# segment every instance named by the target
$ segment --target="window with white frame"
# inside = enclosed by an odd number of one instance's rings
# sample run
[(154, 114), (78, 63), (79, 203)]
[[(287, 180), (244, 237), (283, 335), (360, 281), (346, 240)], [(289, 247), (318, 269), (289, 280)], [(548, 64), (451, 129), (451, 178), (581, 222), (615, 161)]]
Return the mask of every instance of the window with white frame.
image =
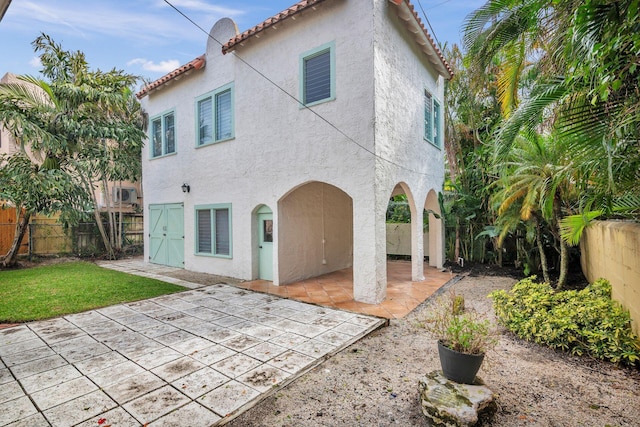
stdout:
[(231, 204), (219, 204), (217, 205), (210, 205), (196, 206), (195, 210), (196, 214), (196, 254), (201, 255), (208, 255), (226, 257), (231, 257), (232, 252), (231, 237)]
[(201, 146), (233, 138), (234, 134), (233, 93), (233, 84), (229, 84), (196, 99), (196, 110), (197, 126), (196, 133), (197, 137), (196, 146)]
[(153, 158), (175, 153), (176, 149), (175, 130), (175, 114), (173, 110), (162, 114), (151, 119), (151, 156)]
[(321, 102), (335, 99), (335, 44), (332, 42), (302, 54), (300, 59), (301, 75), (300, 82), (301, 86), (300, 90), (303, 103), (308, 106)]
[(442, 148), (442, 143), (441, 126), (442, 120), (441, 105), (429, 92), (425, 90), (424, 95), (424, 139), (439, 148)]

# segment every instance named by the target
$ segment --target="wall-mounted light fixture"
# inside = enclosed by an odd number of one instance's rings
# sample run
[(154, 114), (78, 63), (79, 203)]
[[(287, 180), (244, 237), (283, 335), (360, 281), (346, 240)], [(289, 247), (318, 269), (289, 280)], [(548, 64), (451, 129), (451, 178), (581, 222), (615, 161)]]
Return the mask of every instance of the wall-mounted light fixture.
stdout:
[(190, 191), (190, 187), (187, 183), (183, 183), (183, 185), (181, 186), (183, 193), (189, 193)]

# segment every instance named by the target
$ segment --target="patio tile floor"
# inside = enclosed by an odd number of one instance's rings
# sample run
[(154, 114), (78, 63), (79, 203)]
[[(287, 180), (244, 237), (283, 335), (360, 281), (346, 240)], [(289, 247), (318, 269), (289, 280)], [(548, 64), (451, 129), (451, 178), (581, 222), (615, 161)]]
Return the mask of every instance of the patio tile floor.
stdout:
[[(327, 357), (340, 351), (387, 322), (382, 319), (258, 293), (225, 284), (206, 286), (186, 282), (190, 290), (162, 297), (99, 309), (46, 321), (33, 322), (0, 329), (0, 426), (48, 425), (65, 427), (98, 425), (98, 420), (105, 419), (106, 425), (149, 426), (187, 425), (204, 427), (220, 425), (323, 362)], [(162, 281), (170, 270), (134, 260), (107, 264), (110, 268), (126, 270), (134, 274), (142, 273)]]
[(275, 286), (270, 281), (258, 280), (241, 283), (234, 285), (249, 290), (266, 293), (300, 301), (390, 319), (404, 317), (446, 283), (453, 278), (452, 273), (441, 271), (424, 263), (424, 280), (419, 282), (411, 282), (411, 263), (407, 261), (387, 261), (387, 297), (382, 303), (374, 305), (354, 301), (352, 267), (313, 278), (285, 285)]

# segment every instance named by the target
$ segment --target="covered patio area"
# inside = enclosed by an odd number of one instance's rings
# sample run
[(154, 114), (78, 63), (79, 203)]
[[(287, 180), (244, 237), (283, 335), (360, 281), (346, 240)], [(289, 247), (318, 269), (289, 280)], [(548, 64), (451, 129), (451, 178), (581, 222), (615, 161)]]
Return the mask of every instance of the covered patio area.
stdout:
[(352, 268), (348, 268), (316, 277), (285, 285), (279, 286), (273, 285), (271, 281), (259, 280), (240, 283), (235, 285), (244, 289), (267, 293), (291, 299), (390, 319), (404, 317), (455, 276), (449, 272), (443, 272), (424, 263), (424, 274), (425, 280), (418, 282), (411, 282), (411, 261), (387, 261), (387, 297), (382, 303), (373, 305), (354, 301), (353, 289), (353, 275)]

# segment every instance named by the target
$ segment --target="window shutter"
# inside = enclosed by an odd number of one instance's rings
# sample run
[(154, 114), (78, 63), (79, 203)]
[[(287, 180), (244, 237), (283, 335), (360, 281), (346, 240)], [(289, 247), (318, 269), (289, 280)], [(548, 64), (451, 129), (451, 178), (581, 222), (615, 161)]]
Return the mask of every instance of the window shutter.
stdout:
[(319, 54), (305, 59), (304, 62), (304, 103), (308, 104), (331, 97), (331, 64), (330, 51), (327, 50)]
[(434, 101), (433, 106), (433, 118), (434, 116), (433, 122), (434, 142), (437, 147), (442, 147), (442, 136), (440, 133), (441, 113), (441, 109), (438, 103)]
[(212, 142), (212, 132), (213, 128), (212, 123), (213, 119), (212, 110), (212, 101), (210, 97), (198, 102), (198, 121), (199, 125), (198, 134), (198, 144), (201, 145), (206, 144)]
[(424, 119), (425, 127), (424, 132), (424, 136), (428, 141), (433, 142), (433, 126), (432, 105), (433, 107), (432, 101), (432, 97), (429, 93), (425, 91)]
[(216, 95), (216, 140), (226, 139), (232, 137), (232, 122), (231, 99), (231, 90), (229, 89)]
[(165, 126), (166, 144), (166, 154), (175, 152), (175, 143), (174, 120), (174, 114), (169, 114), (164, 117)]
[(212, 253), (212, 243), (211, 239), (212, 235), (211, 224), (211, 210), (197, 210), (198, 232), (198, 253)]
[(229, 222), (229, 209), (216, 209), (215, 212), (215, 228), (216, 250), (216, 254), (225, 255), (230, 255)]

